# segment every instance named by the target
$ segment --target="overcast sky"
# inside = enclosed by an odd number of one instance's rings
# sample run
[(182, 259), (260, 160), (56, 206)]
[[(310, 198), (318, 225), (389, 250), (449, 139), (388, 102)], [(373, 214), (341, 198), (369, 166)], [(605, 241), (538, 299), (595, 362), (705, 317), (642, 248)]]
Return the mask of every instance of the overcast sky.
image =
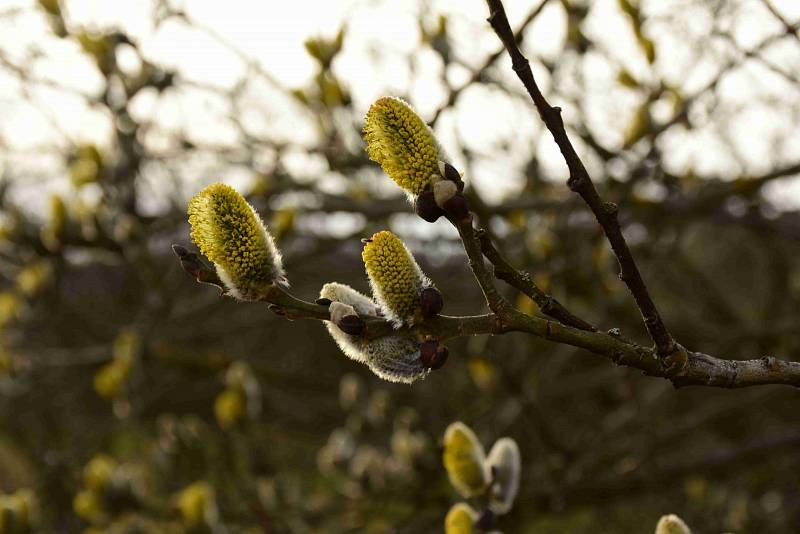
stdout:
[[(422, 3), (399, 0), (369, 1), (365, 0), (313, 1), (194, 0), (176, 4), (210, 32), (190, 27), (178, 20), (164, 23), (156, 32), (152, 25), (152, 3), (147, 0), (66, 0), (69, 27), (98, 30), (119, 27), (132, 36), (150, 61), (177, 70), (183, 78), (202, 84), (229, 89), (245, 75), (246, 63), (213, 35), (235, 46), (286, 87), (302, 87), (313, 73), (313, 63), (304, 50), (303, 41), (311, 35), (333, 35), (345, 20), (349, 29), (345, 50), (335, 65), (337, 74), (349, 84), (357, 107), (365, 111), (373, 99), (382, 94), (407, 94), (423, 116), (429, 117), (446, 96), (439, 81), (440, 65), (434, 54), (418, 54), (413, 77), (405, 59), (419, 47), (419, 16), (423, 5), (429, 21), (441, 13), (449, 15), (451, 31), (458, 46), (457, 56), (468, 66), (478, 65), (500, 45), (485, 23), (486, 7), (484, 0), (442, 0)], [(786, 110), (800, 108), (798, 88), (755, 66), (732, 73), (719, 88), (726, 108), (740, 114), (720, 133), (712, 125), (687, 134), (679, 132), (663, 137), (664, 147), (670, 151), (670, 163), (678, 172), (689, 168), (700, 173), (732, 175), (800, 157), (800, 120)], [(106, 116), (91, 111), (79, 98), (62, 91), (40, 89), (24, 98), (17, 78), (0, 74), (0, 137), (17, 152), (34, 151), (45, 176), (48, 163), (43, 147), (63, 147), (65, 141), (107, 143), (110, 126)], [(620, 90), (615, 81), (619, 64), (645, 80), (652, 75), (615, 0), (596, 0), (583, 29), (606, 48), (616, 64), (589, 58), (581, 68), (598, 90), (587, 98), (587, 115), (591, 127), (600, 126), (608, 146), (618, 145), (639, 98)], [(723, 43), (718, 49), (698, 50), (690, 37), (706, 33), (713, 22), (699, 0), (662, 0), (643, 2), (654, 20), (647, 30), (661, 49), (655, 67), (662, 78), (690, 93), (713, 76), (725, 55)], [(60, 83), (79, 93), (96, 94), (101, 78), (73, 40), (52, 39), (42, 13), (33, 9), (20, 16), (0, 19), (0, 48), (11, 62), (28, 62), (30, 51), (39, 48), (44, 55), (36, 61), (35, 75)], [(454, 131), (461, 132), (475, 148), (490, 145), (514, 132), (520, 143), (530, 144), (539, 128), (530, 105), (478, 89), (465, 93), (453, 115), (436, 127), (445, 146), (452, 142)], [(181, 130), (200, 140), (223, 143), (236, 142), (209, 95), (184, 93), (161, 96), (145, 94), (130, 106), (134, 113), (158, 122), (163, 128)], [(745, 49), (781, 28), (759, 0), (733, 0), (721, 25)], [(532, 55), (556, 61), (565, 36), (565, 16), (559, 2), (551, 2), (525, 37)], [(800, 53), (796, 39), (770, 47), (764, 55), (789, 72), (800, 73)], [(275, 109), (273, 124), (300, 143), (311, 142), (309, 131), (291, 110)], [(508, 156), (477, 166), (475, 183), (486, 190), (487, 176), (510, 175), (522, 162)], [(563, 173), (563, 163), (549, 138), (541, 140), (542, 161), (556, 173)], [(539, 0), (507, 0), (506, 5), (513, 26), (517, 24)], [(788, 20), (800, 20), (800, 0), (770, 0)], [(800, 204), (794, 189), (782, 186), (776, 196), (786, 205)], [(455, 66), (445, 74), (457, 86), (470, 74), (468, 68)], [(0, 13), (34, 4), (30, 1), (0, 0)], [(732, 137), (739, 153), (734, 159), (719, 139), (722, 134)], [(510, 181), (508, 188), (486, 191), (497, 200), (515, 191)], [(8, 152), (0, 155), (0, 169), (19, 164)], [(138, 68), (133, 55), (120, 54), (121, 65)], [(297, 164), (315, 170), (309, 162), (299, 157)], [(375, 50), (380, 50), (381, 62), (373, 62)]]

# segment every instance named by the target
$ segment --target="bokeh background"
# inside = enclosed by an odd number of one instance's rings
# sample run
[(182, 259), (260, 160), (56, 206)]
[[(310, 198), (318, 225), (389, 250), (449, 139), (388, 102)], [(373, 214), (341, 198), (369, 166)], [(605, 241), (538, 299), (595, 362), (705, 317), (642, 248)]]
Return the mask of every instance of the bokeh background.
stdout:
[[(798, 392), (780, 385), (735, 391), (674, 387), (575, 349), (520, 335), (456, 340), (447, 367), (410, 387), (383, 382), (339, 353), (318, 321), (287, 322), (258, 304), (238, 304), (189, 279), (170, 251), (171, 242), (190, 246), (185, 213), (187, 199), (213, 180), (232, 184), (256, 206), (279, 241), (295, 294), (311, 301), (326, 281), (341, 281), (367, 291), (358, 240), (386, 227), (404, 238), (445, 296), (445, 314), (477, 314), (485, 308), (454, 231), (444, 220), (431, 226), (414, 217), (400, 192), (365, 155), (360, 135), (361, 121), (372, 100), (385, 94), (404, 97), (430, 122), (454, 164), (465, 173), (472, 208), (515, 264), (582, 317), (646, 343), (640, 320), (592, 215), (565, 187), (566, 169), (487, 24), (484, 1), (203, 1), (3, 0), (0, 7), (0, 485), (5, 518), (20, 499), (35, 503), (38, 518), (32, 532), (436, 532), (457, 496), (448, 483), (439, 452), (443, 430), (456, 419), (469, 423), (486, 445), (507, 434), (521, 445), (524, 472), (517, 505), (496, 523), (503, 532), (651, 533), (660, 514), (677, 512), (698, 532), (799, 532), (800, 520)], [(800, 355), (800, 186), (800, 4), (793, 0), (507, 0), (506, 10), (550, 102), (562, 107), (569, 132), (605, 197), (620, 204), (624, 231), (668, 326), (687, 347), (732, 359)], [(519, 308), (536, 314), (535, 303), (500, 287)]]

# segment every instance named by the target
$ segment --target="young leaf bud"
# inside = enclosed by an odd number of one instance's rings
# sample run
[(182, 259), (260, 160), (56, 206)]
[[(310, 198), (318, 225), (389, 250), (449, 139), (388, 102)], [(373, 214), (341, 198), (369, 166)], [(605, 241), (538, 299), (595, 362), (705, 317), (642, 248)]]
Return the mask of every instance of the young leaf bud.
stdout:
[(421, 194), (431, 182), (432, 178), (440, 175), (438, 164), (441, 150), (431, 130), (406, 102), (396, 97), (381, 97), (373, 103), (366, 116), (363, 131), (370, 159), (381, 165), (385, 173), (411, 196)]
[(456, 504), (450, 508), (445, 518), (445, 534), (472, 534), (478, 531), (474, 525), (478, 519), (478, 514), (469, 504), (461, 502)]
[(438, 341), (428, 341), (423, 343), (420, 347), (421, 360), (424, 367), (432, 370), (436, 370), (442, 367), (446, 361), (449, 355), (449, 350), (445, 345), (440, 345)]
[(679, 516), (672, 514), (661, 516), (656, 527), (655, 534), (691, 534), (691, 531), (684, 521)]
[(463, 220), (465, 218), (469, 215), (469, 206), (467, 200), (461, 193), (458, 193), (445, 202), (442, 206), (447, 216), (451, 219), (457, 221)]
[(232, 296), (242, 300), (256, 300), (265, 286), (275, 283), (285, 284), (284, 272), (280, 253), (258, 214), (233, 187), (220, 183), (215, 183), (205, 188), (190, 201), (188, 209), (192, 240), (214, 264), (221, 279)]
[(83, 472), (84, 484), (90, 490), (100, 493), (104, 492), (111, 485), (115, 470), (117, 469), (117, 462), (110, 456), (104, 454), (100, 454), (93, 457), (85, 466)]
[(432, 188), (434, 195), (435, 201), (438, 206), (443, 208), (446, 202), (453, 198), (458, 192), (456, 184), (448, 180), (440, 180), (434, 184)]
[(443, 307), (443, 299), (439, 290), (434, 287), (427, 287), (422, 290), (420, 297), (420, 306), (422, 315), (426, 320), (433, 317), (440, 313)]
[(435, 200), (434, 192), (430, 190), (426, 190), (419, 194), (414, 201), (414, 210), (417, 215), (424, 220), (431, 223), (436, 222), (439, 218), (445, 214), (444, 210), (438, 206)]
[[(368, 315), (375, 313), (376, 305), (371, 299), (347, 285), (333, 282), (325, 284), (320, 293), (320, 299), (330, 300), (332, 305), (338, 303), (352, 307), (356, 312)], [(329, 333), (344, 354), (355, 361), (366, 363), (367, 357), (364, 350), (362, 341), (359, 337), (350, 335), (342, 330), (333, 322), (325, 321), (325, 325)]]
[(440, 160), (439, 165), (440, 173), (445, 179), (455, 183), (459, 192), (463, 192), (465, 184), (464, 183), (460, 173), (455, 168), (455, 167), (448, 163), (441, 161)]
[(340, 329), (346, 333), (354, 336), (358, 336), (362, 335), (366, 327), (364, 321), (356, 315), (348, 315), (341, 318), (337, 325)]
[(411, 254), (399, 238), (387, 230), (375, 234), (365, 245), (362, 255), (374, 297), (386, 318), (399, 328), (404, 324), (413, 324), (415, 316), (419, 308), (420, 293), (424, 288), (432, 286), (430, 280), (424, 275)]
[(350, 335), (359, 336), (363, 333), (366, 325), (362, 319), (357, 314), (353, 306), (339, 302), (332, 302), (329, 307), (331, 321), (339, 327), (344, 332)]
[(485, 468), (485, 453), (483, 447), (471, 429), (461, 422), (455, 422), (447, 427), (444, 438), (443, 462), (448, 474), (451, 483), (462, 496), (469, 497), (483, 493), (489, 482), (488, 474)]
[(518, 492), (521, 467), (520, 455), (518, 445), (513, 439), (505, 437), (498, 440), (491, 449), (486, 461), (487, 471), (493, 475), (489, 495), (489, 509), (496, 514), (501, 515), (509, 512)]

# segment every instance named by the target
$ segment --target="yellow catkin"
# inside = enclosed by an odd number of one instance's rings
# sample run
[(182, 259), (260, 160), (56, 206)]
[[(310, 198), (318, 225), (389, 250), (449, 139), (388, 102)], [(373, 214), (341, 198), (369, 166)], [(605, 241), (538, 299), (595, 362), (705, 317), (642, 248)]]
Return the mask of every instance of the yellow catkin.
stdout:
[(445, 518), (445, 534), (472, 534), (476, 532), (475, 523), (478, 518), (478, 514), (472, 507), (465, 503), (457, 503), (449, 510)]
[(413, 196), (419, 194), (430, 184), (432, 176), (440, 176), (438, 161), (442, 159), (439, 146), (431, 130), (406, 102), (396, 97), (382, 97), (375, 101), (366, 115), (363, 131), (370, 159), (380, 164), (385, 173), (401, 187)]
[(386, 317), (398, 326), (412, 323), (419, 304), (419, 295), (422, 289), (429, 286), (430, 282), (422, 273), (414, 259), (401, 240), (389, 231), (382, 231), (373, 235), (363, 248), (362, 257), (375, 299)]
[(469, 497), (483, 493), (489, 482), (485, 466), (485, 453), (483, 447), (471, 429), (461, 422), (453, 422), (446, 430), (444, 437), (443, 462), (451, 483), (462, 496)]
[(258, 297), (254, 292), (258, 287), (283, 278), (282, 260), (272, 238), (257, 213), (235, 189), (222, 183), (215, 183), (205, 188), (190, 201), (188, 211), (191, 228), (191, 237), (202, 253), (214, 263), (221, 278), (233, 296), (247, 300)]

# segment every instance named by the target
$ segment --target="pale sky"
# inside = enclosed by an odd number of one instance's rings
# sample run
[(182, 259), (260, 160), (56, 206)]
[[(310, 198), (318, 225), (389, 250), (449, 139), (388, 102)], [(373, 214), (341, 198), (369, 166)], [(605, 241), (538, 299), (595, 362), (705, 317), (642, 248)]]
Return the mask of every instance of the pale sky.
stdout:
[[(243, 0), (194, 0), (176, 3), (194, 20), (238, 49), (287, 88), (306, 85), (315, 68), (302, 45), (310, 35), (332, 36), (345, 20), (349, 30), (344, 50), (335, 64), (335, 73), (349, 84), (357, 109), (366, 110), (373, 99), (383, 94), (406, 93), (423, 117), (429, 117), (446, 96), (439, 79), (441, 64), (432, 53), (415, 54), (415, 75), (410, 74), (406, 57), (418, 49), (420, 3), (401, 0), (294, 0), (290, 2)], [(722, 175), (755, 174), (774, 163), (800, 160), (800, 95), (798, 88), (757, 67), (742, 68), (726, 77), (720, 88), (722, 109), (735, 114), (721, 133), (713, 123), (689, 134), (677, 130), (664, 136), (662, 149), (669, 152), (668, 164), (675, 169)], [(93, 111), (71, 94), (43, 87), (22, 99), (19, 82), (0, 67), (0, 138), (17, 153), (0, 153), (0, 169), (16, 175), (23, 164), (32, 183), (45, 179), (55, 189), (68, 186), (53, 173), (61, 162), (47, 156), (47, 147), (64, 147), (64, 141), (107, 143), (110, 126), (106, 116)], [(246, 74), (246, 63), (208, 33), (171, 20), (154, 32), (150, 0), (66, 0), (70, 28), (103, 29), (119, 27), (132, 36), (149, 61), (177, 70), (184, 79), (228, 90)], [(445, 147), (453, 143), (457, 132), (472, 150), (489, 154), (498, 143), (517, 143), (526, 150), (513, 150), (477, 163), (472, 183), (493, 201), (515, 193), (513, 180), (498, 188), (496, 175), (517, 175), (533, 142), (545, 167), (556, 176), (564, 173), (563, 163), (549, 136), (538, 136), (541, 128), (530, 104), (496, 89), (477, 88), (465, 92), (452, 115), (437, 123), (437, 134)], [(599, 57), (586, 58), (579, 71), (596, 89), (583, 98), (590, 127), (601, 131), (608, 146), (618, 145), (641, 97), (618, 86), (616, 79), (620, 64), (646, 83), (653, 75), (639, 52), (629, 24), (614, 0), (596, 0), (583, 30), (604, 46), (616, 64)], [(653, 20), (646, 29), (661, 50), (655, 67), (664, 79), (688, 94), (711, 79), (726, 53), (724, 41), (701, 50), (691, 38), (705, 35), (713, 22), (707, 10), (685, 8), (707, 4), (696, 0), (649, 0), (642, 4)], [(25, 62), (34, 48), (43, 53), (35, 63), (35, 75), (89, 95), (97, 92), (100, 76), (73, 41), (49, 37), (45, 19), (36, 9), (26, 15), (0, 19), (0, 48), (11, 62)], [(236, 144), (236, 135), (221, 117), (224, 110), (212, 95), (200, 90), (139, 95), (130, 107), (134, 116), (151, 120), (165, 131), (180, 130), (205, 143)], [(459, 59), (469, 66), (479, 65), (500, 45), (485, 21), (487, 8), (483, 0), (437, 0), (425, 3), (426, 18), (432, 25), (439, 14), (448, 14)], [(781, 28), (759, 0), (738, 0), (719, 12), (716, 24), (747, 49)], [(555, 61), (565, 35), (565, 16), (559, 2), (552, 1), (526, 35), (529, 55)], [(259, 105), (270, 111), (264, 119), (254, 110), (253, 117), (268, 134), (286, 136), (301, 146), (314, 141), (307, 121), (283, 102), (271, 102), (266, 92)], [(788, 72), (800, 73), (800, 51), (796, 40), (778, 42), (763, 54)], [(515, 26), (539, 0), (506, 0), (511, 24)], [(800, 19), (799, 0), (770, 0), (791, 22)], [(799, 188), (781, 185), (775, 195), (784, 205), (800, 207)], [(445, 74), (451, 83), (459, 85), (470, 73), (466, 67), (454, 66)], [(318, 172), (317, 163), (299, 153), (293, 163), (310, 174)], [(30, 1), (0, 0), (0, 13), (34, 4)], [(121, 51), (119, 62), (134, 71), (139, 67), (136, 58)], [(509, 68), (502, 75), (514, 91), (520, 90)], [(547, 89), (551, 81), (538, 69), (541, 85)], [(669, 116), (668, 102), (654, 108)], [(567, 91), (574, 83), (566, 79), (561, 84)], [(732, 158), (731, 145), (740, 153)]]

